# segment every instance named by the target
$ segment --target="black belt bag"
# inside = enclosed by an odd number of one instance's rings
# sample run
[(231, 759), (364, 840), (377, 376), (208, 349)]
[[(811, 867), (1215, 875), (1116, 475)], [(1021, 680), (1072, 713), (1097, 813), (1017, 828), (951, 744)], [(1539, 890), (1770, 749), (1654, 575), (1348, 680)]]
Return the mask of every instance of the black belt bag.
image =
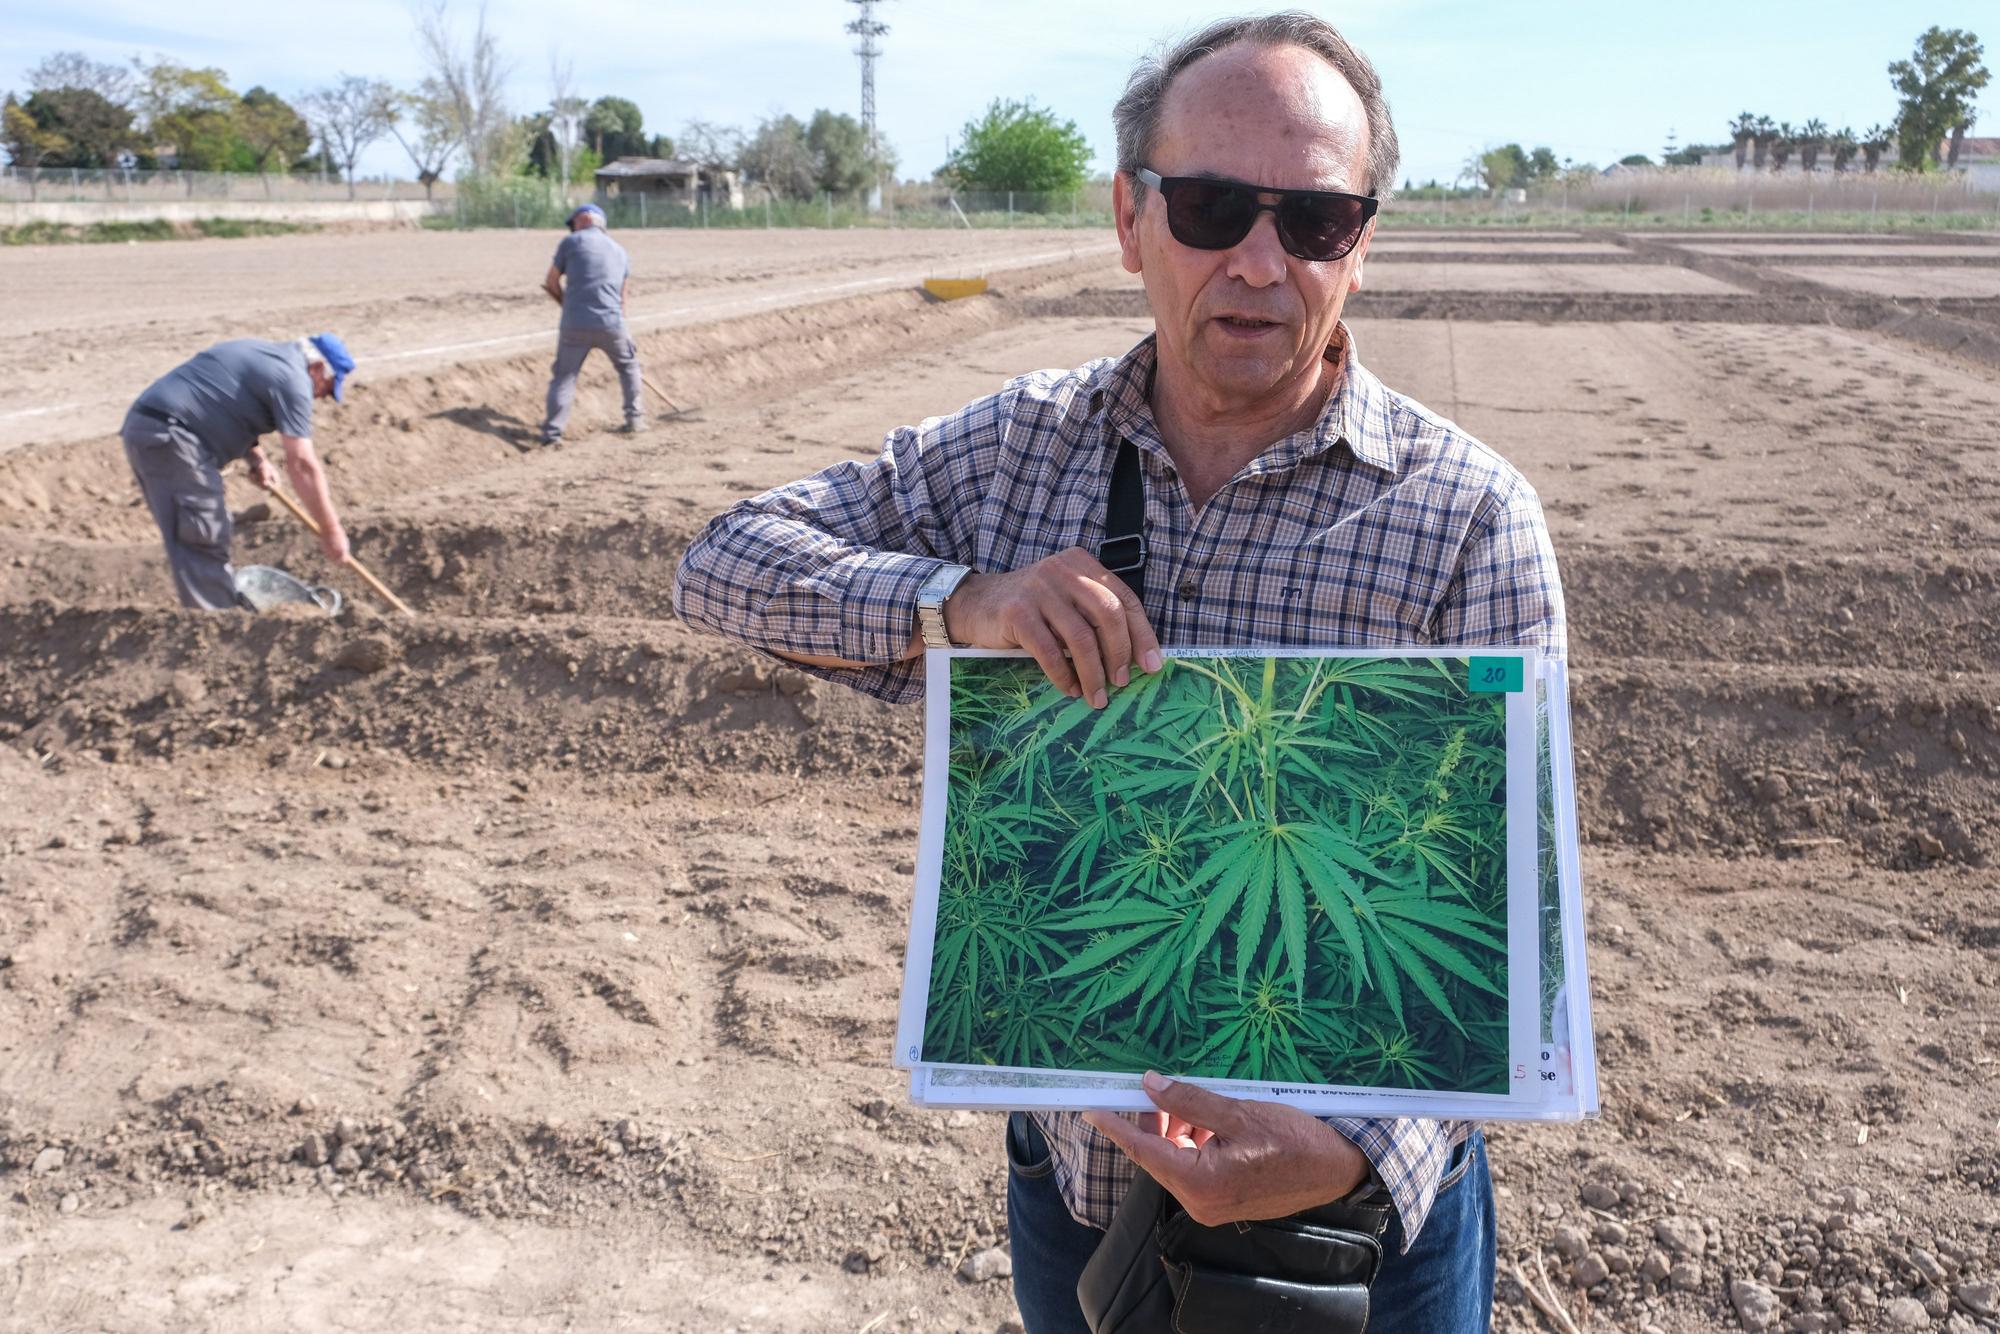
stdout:
[(1361, 1334), (1369, 1318), (1369, 1289), (1379, 1269), (1391, 1202), (1380, 1187), (1285, 1218), (1210, 1226), (1198, 1225), (1154, 1179), (1141, 1170), (1078, 1282), (1078, 1301), (1094, 1334)]

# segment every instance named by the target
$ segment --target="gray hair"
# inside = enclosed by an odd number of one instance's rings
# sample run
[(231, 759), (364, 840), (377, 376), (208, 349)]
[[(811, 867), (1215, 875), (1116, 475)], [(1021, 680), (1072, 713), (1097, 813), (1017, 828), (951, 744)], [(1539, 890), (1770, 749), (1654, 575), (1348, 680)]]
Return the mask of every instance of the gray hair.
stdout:
[(302, 337), (297, 339), (295, 345), (302, 354), (309, 370), (315, 365), (327, 365), (327, 359), (310, 337)]
[[(1386, 201), (1393, 189), (1399, 158), (1398, 142), (1381, 84), (1372, 64), (1330, 24), (1306, 11), (1294, 10), (1265, 15), (1223, 19), (1167, 49), (1143, 58), (1135, 68), (1113, 112), (1117, 144), (1117, 169), (1129, 177), (1146, 162), (1156, 145), (1162, 106), (1171, 81), (1190, 65), (1229, 46), (1245, 42), (1266, 46), (1297, 46), (1317, 54), (1345, 78), (1364, 107), (1368, 136), (1366, 191)], [(1135, 198), (1144, 192), (1134, 179)]]

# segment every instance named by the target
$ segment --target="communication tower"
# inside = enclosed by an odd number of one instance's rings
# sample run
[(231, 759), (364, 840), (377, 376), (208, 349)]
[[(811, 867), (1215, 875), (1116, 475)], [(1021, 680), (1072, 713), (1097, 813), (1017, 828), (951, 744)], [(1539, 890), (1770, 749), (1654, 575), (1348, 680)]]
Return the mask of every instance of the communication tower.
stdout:
[[(876, 40), (888, 33), (889, 27), (875, 18), (875, 6), (880, 0), (847, 0), (860, 8), (859, 17), (845, 25), (845, 30), (859, 37), (860, 41), (854, 52), (861, 60), (862, 82), (861, 120), (870, 159), (878, 164), (881, 159), (875, 95), (875, 62), (882, 52)], [(879, 179), (871, 192), (870, 209), (880, 208), (881, 185)]]

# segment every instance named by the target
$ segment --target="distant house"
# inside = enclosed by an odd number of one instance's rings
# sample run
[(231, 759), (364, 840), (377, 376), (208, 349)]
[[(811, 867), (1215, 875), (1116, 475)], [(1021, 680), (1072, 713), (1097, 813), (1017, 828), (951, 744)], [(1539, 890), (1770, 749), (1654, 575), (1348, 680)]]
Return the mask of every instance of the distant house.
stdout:
[(624, 201), (635, 204), (642, 197), (649, 206), (697, 209), (704, 196), (710, 208), (743, 209), (744, 203), (740, 175), (732, 170), (681, 159), (664, 159), (626, 156), (600, 167), (595, 174), (597, 195), (602, 202)]

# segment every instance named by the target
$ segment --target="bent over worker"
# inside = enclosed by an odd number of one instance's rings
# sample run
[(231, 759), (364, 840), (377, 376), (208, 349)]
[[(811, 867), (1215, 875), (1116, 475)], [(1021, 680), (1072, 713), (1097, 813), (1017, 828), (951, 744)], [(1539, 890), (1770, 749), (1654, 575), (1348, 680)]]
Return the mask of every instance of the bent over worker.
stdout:
[[(891, 431), (875, 461), (847, 462), (734, 505), (691, 543), (677, 573), (674, 607), (680, 618), (889, 701), (920, 698), (926, 646), (1027, 650), (1063, 692), (1101, 709), (1139, 674), (1162, 670), (1161, 646), (1532, 645), (1559, 656), (1567, 644), (1558, 571), (1536, 492), (1502, 456), (1372, 374), (1341, 314), (1360, 284), (1378, 202), (1396, 179), (1397, 143), (1380, 82), (1368, 61), (1322, 19), (1294, 12), (1222, 22), (1138, 66), (1114, 112), (1118, 153), (1112, 200), (1123, 267), (1141, 279), (1157, 328), (1123, 355), (1022, 376), (955, 412)], [(1382, 1211), (1382, 1258), (1368, 1301), (1344, 1309), (1394, 1334), (1478, 1334), (1490, 1326), (1496, 1259), (1493, 1194), (1482, 1134), (1467, 1120), (1313, 1115), (1148, 1073), (1146, 1118), (1046, 1110), (1010, 1116), (1008, 1205), (1015, 1291), (1027, 1334), (1087, 1334), (1077, 1285), (1141, 1166), (1203, 1226), (1272, 1219), (1342, 1201)], [(1257, 1285), (1245, 1280), (1230, 1311), (1211, 1310), (1205, 1328), (1245, 1328)]]
[(338, 403), (355, 361), (338, 335), (324, 333), (290, 342), (244, 339), (227, 341), (205, 350), (151, 384), (130, 407), (121, 429), (126, 456), (163, 539), (177, 595), (183, 607), (214, 610), (249, 606), (238, 594), (230, 558), (232, 530), (220, 469), (237, 458), (246, 459), (257, 484), (271, 491), (277, 484), (277, 472), (258, 445), (260, 435), (278, 433), (288, 476), (308, 512), (319, 525), (322, 553), (337, 566), (349, 560), (349, 543), (331, 501), (325, 473), (312, 444), (313, 400), (330, 396)]
[(624, 302), (630, 267), (627, 252), (605, 233), (606, 217), (596, 204), (585, 204), (574, 211), (568, 221), (570, 232), (558, 246), (544, 282), (544, 289), (562, 308), (558, 349), (548, 390), (541, 437), (544, 444), (558, 444), (566, 427), (580, 371), (592, 349), (603, 350), (618, 373), (623, 397), (624, 433), (631, 434), (643, 429), (642, 374), (635, 344), (625, 327)]

